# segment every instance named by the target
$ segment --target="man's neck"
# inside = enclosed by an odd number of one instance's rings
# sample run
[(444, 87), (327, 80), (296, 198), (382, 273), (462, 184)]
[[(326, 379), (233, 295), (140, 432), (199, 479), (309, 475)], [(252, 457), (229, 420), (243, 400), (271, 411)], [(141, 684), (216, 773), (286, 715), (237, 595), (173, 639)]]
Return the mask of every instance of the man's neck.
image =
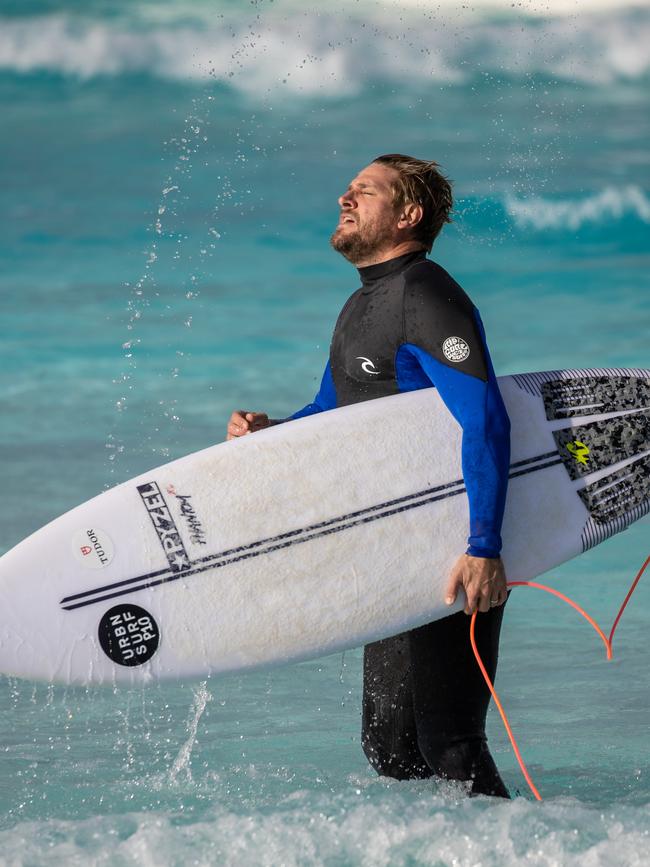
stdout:
[(379, 251), (364, 259), (353, 263), (357, 268), (360, 268), (382, 263), (414, 251), (421, 250), (426, 250), (426, 248), (420, 241), (410, 240), (401, 243), (387, 250)]

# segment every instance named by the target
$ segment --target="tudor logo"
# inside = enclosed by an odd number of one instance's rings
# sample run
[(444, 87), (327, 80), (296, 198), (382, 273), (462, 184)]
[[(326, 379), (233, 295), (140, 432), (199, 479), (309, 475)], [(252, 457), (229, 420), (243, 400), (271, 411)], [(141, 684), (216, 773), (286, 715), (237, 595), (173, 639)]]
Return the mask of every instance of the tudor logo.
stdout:
[(467, 359), (470, 354), (470, 348), (466, 341), (459, 337), (455, 336), (450, 336), (442, 343), (442, 350), (445, 357), (450, 361), (455, 363), (459, 363)]
[(366, 357), (359, 356), (355, 358), (363, 362), (361, 366), (362, 370), (366, 373), (372, 375), (379, 375), (380, 371), (377, 370), (372, 360)]
[(96, 526), (76, 530), (72, 538), (72, 552), (76, 560), (81, 563), (87, 568), (94, 569), (101, 569), (110, 565), (114, 555), (114, 547), (111, 539), (105, 531)]

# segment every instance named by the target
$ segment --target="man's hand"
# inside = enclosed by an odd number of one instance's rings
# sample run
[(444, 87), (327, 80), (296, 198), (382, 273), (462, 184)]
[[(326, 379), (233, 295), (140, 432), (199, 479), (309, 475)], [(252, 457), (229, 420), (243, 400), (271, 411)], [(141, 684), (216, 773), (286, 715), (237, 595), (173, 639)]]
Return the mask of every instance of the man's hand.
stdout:
[(241, 410), (233, 412), (227, 426), (227, 441), (270, 426), (270, 421), (266, 413), (251, 412)]
[(456, 562), (451, 571), (446, 593), (445, 601), (449, 606), (455, 601), (459, 590), (463, 588), (467, 598), (464, 610), (466, 614), (471, 615), (477, 610), (481, 612), (486, 612), (492, 607), (499, 606), (506, 601), (507, 595), (506, 576), (501, 558), (488, 559), (463, 554)]

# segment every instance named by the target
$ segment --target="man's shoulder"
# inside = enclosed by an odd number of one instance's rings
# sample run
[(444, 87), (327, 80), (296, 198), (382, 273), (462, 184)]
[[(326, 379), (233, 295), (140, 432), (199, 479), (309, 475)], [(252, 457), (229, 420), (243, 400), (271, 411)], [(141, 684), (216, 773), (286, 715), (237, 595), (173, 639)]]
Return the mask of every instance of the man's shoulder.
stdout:
[(487, 380), (486, 350), (477, 319), (477, 312), (472, 302), (461, 287), (444, 268), (430, 260), (423, 260), (410, 269), (404, 292), (403, 329), (405, 343), (414, 345), (424, 350), (442, 364), (483, 380)]
[(405, 300), (438, 308), (459, 307), (467, 312), (471, 311), (474, 307), (473, 302), (457, 281), (450, 275), (448, 271), (436, 262), (430, 259), (424, 259), (414, 263), (405, 270), (404, 277)]
[(353, 291), (349, 296), (340, 309), (338, 316), (339, 320), (351, 305), (362, 293), (362, 287)]

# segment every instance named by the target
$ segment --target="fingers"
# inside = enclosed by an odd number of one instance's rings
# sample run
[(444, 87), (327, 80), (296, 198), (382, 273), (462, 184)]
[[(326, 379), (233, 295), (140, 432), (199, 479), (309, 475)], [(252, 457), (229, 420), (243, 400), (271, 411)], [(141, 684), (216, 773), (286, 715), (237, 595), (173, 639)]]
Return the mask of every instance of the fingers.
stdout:
[(445, 593), (445, 603), (448, 605), (452, 605), (456, 600), (458, 592), (463, 586), (462, 575), (462, 557), (456, 563), (452, 569)]
[(243, 410), (239, 410), (232, 413), (227, 426), (227, 440), (233, 439), (269, 426), (269, 420), (266, 413), (251, 412)]
[(491, 602), (491, 592), (489, 586), (484, 588), (478, 597), (478, 611), (482, 613), (486, 613), (492, 607)]
[(462, 555), (452, 569), (444, 601), (448, 604), (452, 604), (455, 599), (460, 588), (464, 588), (466, 599), (464, 610), (466, 614), (471, 615), (478, 611), (484, 613), (495, 607), (504, 603), (507, 597), (507, 587), (505, 573), (502, 562), (500, 558), (484, 558)]
[(269, 426), (269, 420), (266, 413), (254, 413), (250, 412), (246, 414), (246, 420), (249, 424), (249, 430), (252, 432), (265, 428)]
[(489, 600), (486, 605), (485, 598), (486, 595), (483, 588), (479, 586), (478, 588), (474, 586), (474, 583), (470, 583), (465, 589), (466, 595), (466, 603), (464, 611), (467, 615), (471, 615), (478, 610), (482, 612), (489, 610)]
[(491, 607), (497, 607), (505, 603), (508, 593), (507, 584), (507, 580), (502, 560), (500, 558), (494, 561), (495, 565), (494, 573), (491, 585), (490, 603)]
[(242, 436), (249, 432), (249, 423), (246, 417), (247, 413), (242, 410), (240, 411), (234, 411), (231, 416), (227, 426), (227, 440)]

